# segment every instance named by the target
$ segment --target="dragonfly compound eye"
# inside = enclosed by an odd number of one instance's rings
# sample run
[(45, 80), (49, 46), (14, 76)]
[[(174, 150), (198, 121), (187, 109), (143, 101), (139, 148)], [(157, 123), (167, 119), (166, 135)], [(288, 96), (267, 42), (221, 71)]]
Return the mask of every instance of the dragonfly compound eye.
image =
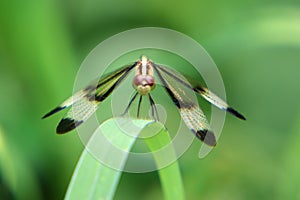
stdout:
[(155, 85), (155, 81), (153, 77), (154, 76), (146, 75), (137, 75), (134, 77), (133, 84), (135, 87), (140, 86), (149, 86), (151, 87)]
[(134, 88), (142, 95), (148, 94), (153, 88), (154, 90), (155, 85), (155, 81), (153, 76), (147, 75), (137, 75), (134, 77), (133, 84)]

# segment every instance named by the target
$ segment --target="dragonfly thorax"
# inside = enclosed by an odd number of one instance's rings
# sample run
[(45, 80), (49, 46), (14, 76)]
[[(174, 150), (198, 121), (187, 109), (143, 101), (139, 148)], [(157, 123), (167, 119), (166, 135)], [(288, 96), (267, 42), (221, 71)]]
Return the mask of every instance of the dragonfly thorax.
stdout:
[(149, 75), (142, 75), (140, 74), (135, 76), (133, 82), (133, 86), (137, 91), (140, 95), (144, 95), (148, 94), (152, 90), (155, 88), (155, 80), (153, 76)]

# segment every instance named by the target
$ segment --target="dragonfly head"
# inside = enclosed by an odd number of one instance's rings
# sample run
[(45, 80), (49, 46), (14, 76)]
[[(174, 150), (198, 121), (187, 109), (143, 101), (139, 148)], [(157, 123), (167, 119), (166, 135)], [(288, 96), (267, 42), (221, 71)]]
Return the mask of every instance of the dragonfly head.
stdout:
[(148, 94), (149, 92), (155, 88), (155, 80), (153, 76), (149, 75), (140, 75), (140, 74), (135, 76), (133, 82), (133, 86), (137, 91), (139, 94), (144, 95)]

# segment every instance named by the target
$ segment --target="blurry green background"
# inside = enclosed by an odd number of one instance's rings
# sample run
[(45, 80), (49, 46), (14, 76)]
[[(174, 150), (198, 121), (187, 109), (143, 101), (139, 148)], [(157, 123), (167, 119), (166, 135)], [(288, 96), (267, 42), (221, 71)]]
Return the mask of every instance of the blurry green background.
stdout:
[[(179, 160), (187, 199), (300, 199), (300, 134), (299, 86), (300, 64), (300, 2), (292, 0), (284, 1), (263, 1), (255, 0), (247, 2), (234, 0), (228, 1), (145, 1), (63, 1), (51, 0), (5, 1), (0, 2), (0, 144), (0, 199), (62, 199), (64, 195), (83, 146), (78, 136), (75, 132), (61, 136), (55, 135), (55, 127), (62, 115), (41, 121), (40, 117), (71, 94), (77, 70), (85, 57), (98, 43), (115, 34), (133, 28), (148, 26), (163, 27), (173, 29), (188, 35), (200, 43), (209, 53), (216, 63), (222, 75), (226, 89), (228, 102), (248, 117), (246, 123), (231, 116), (227, 116), (222, 135), (217, 146), (209, 156), (202, 160), (197, 159), (201, 142), (195, 141), (189, 150)], [(163, 199), (158, 176), (156, 172), (144, 174), (123, 174), (114, 199)]]

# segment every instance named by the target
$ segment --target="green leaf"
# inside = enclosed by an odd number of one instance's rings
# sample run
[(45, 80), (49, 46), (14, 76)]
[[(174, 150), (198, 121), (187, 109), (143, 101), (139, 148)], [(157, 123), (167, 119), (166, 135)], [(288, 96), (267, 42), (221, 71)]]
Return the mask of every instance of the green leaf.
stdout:
[[(138, 135), (150, 137), (145, 140), (148, 147), (153, 154), (161, 181), (164, 194), (167, 199), (184, 199), (184, 192), (181, 178), (175, 152), (172, 146), (162, 153), (159, 151), (161, 147), (168, 145), (171, 140), (168, 133), (162, 124), (146, 120), (133, 120), (129, 118), (114, 118), (106, 121), (97, 129), (89, 141), (78, 163), (69, 186), (65, 199), (112, 199), (119, 181), (121, 173), (124, 168), (129, 153)], [(165, 163), (165, 160), (171, 160), (175, 162)], [(159, 133), (152, 137), (153, 133)]]
[[(168, 145), (172, 141), (167, 131), (161, 123), (154, 123), (149, 125), (142, 131), (141, 135), (147, 135), (155, 129), (160, 128), (161, 130), (155, 136), (145, 139), (145, 141), (148, 147), (153, 154), (158, 170), (159, 175), (165, 199), (170, 200), (174, 199), (179, 200), (185, 199), (184, 190), (183, 186), (180, 172), (179, 167), (174, 149), (175, 148), (168, 148), (165, 152), (159, 151)], [(169, 160), (173, 160), (173, 164), (166, 163), (165, 159)]]
[[(140, 120), (130, 120), (126, 118), (114, 118), (106, 121), (100, 125), (91, 138), (82, 154), (74, 172), (73, 176), (67, 191), (65, 199), (112, 199), (120, 178), (122, 168), (127, 160), (128, 153), (117, 155), (119, 159), (108, 159), (111, 158), (115, 158), (113, 154), (114, 153), (113, 149), (116, 145), (125, 152), (129, 152), (136, 139), (135, 137), (130, 137), (127, 133), (133, 132), (138, 135), (143, 128), (152, 121)], [(99, 162), (95, 157), (98, 150), (105, 150), (102, 152), (98, 152), (97, 157), (99, 156), (103, 159), (108, 158), (107, 163)], [(110, 145), (98, 140), (105, 138), (111, 141)], [(114, 165), (113, 164), (120, 167), (118, 171), (106, 165)], [(117, 163), (110, 163), (110, 161), (117, 161)], [(104, 147), (100, 145), (107, 145)], [(122, 130), (120, 127), (121, 124)]]

